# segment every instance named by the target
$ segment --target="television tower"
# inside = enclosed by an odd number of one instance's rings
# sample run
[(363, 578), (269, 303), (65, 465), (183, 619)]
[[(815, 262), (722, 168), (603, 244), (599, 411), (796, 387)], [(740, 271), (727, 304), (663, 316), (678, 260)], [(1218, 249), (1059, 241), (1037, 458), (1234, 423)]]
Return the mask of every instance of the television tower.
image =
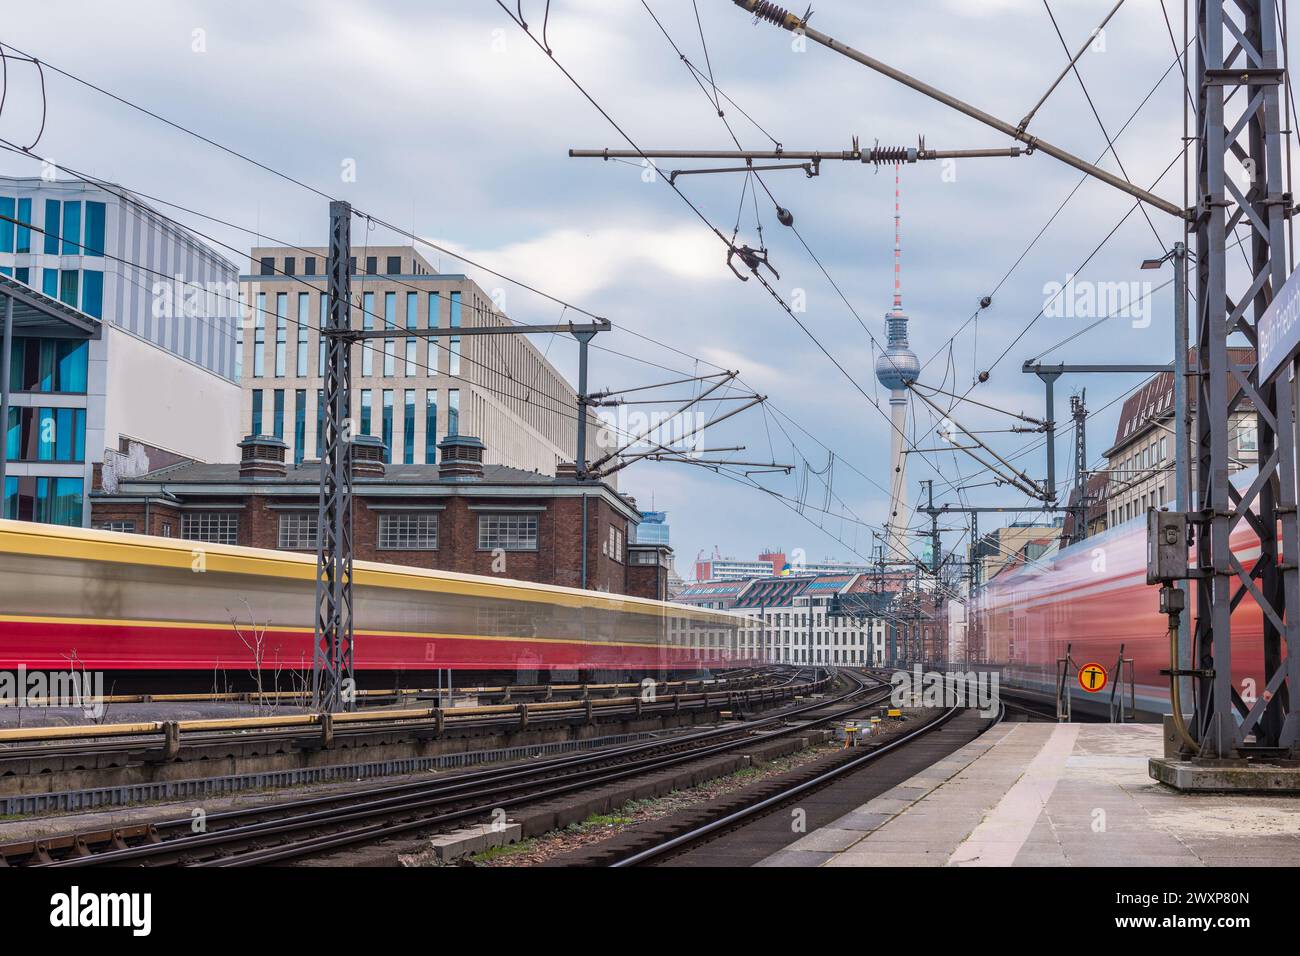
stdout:
[(895, 211), (894, 284), (893, 307), (885, 315), (887, 346), (876, 362), (875, 371), (880, 384), (890, 390), (891, 422), (891, 491), (890, 514), (886, 527), (886, 543), (887, 560), (909, 559), (908, 532), (910, 513), (908, 508), (906, 478), (907, 458), (904, 448), (907, 420), (907, 387), (919, 377), (920, 362), (908, 344), (908, 317), (902, 307), (901, 282), (901, 245), (900, 166), (895, 164)]

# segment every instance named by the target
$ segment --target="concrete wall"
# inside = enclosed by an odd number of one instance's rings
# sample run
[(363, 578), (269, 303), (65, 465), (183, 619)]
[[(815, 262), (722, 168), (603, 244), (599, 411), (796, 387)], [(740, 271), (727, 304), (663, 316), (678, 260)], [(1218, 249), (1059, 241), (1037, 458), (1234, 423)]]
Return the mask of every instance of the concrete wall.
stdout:
[(239, 439), (240, 386), (149, 342), (109, 325), (104, 329), (107, 349), (105, 410), (100, 442), (92, 446), (88, 424), (87, 453), (102, 462), (105, 449), (117, 450), (121, 437), (138, 440), (178, 455), (206, 462), (228, 460)]

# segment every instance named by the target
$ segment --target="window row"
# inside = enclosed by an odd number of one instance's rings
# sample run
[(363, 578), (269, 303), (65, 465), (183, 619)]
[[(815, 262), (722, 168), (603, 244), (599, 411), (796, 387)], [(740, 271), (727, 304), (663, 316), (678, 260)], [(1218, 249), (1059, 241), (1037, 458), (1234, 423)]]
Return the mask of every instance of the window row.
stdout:
[[(441, 327), (441, 293), (405, 292), (404, 315), (398, 315), (398, 292), (383, 293), (383, 314), (379, 314), (374, 291), (362, 294), (361, 321), (362, 330), (391, 329), (395, 335), (390, 339), (364, 341), (358, 345), (362, 376), (397, 377), (399, 366), (406, 377), (435, 376), (442, 367), (453, 377), (461, 374), (462, 345), (460, 336), (430, 338), (424, 341), (417, 337), (401, 338), (401, 332)], [(252, 328), (252, 376), (258, 378), (267, 376), (268, 332), (273, 331), (272, 369), (274, 377), (322, 377), (325, 371), (326, 343), (318, 334), (314, 368), (309, 356), (309, 333), (327, 325), (328, 295), (316, 294), (317, 308), (313, 317), (310, 301), (313, 293), (297, 293), (295, 313), (290, 313), (290, 293), (274, 293), (274, 314), (269, 311), (268, 293), (260, 292), (256, 296)], [(447, 328), (460, 328), (462, 319), (461, 292), (451, 292)], [(242, 375), (244, 332), (241, 326), (237, 333), (237, 374)], [(428, 302), (421, 324), (421, 300)], [(440, 360), (440, 352), (446, 352), (446, 360)], [(291, 344), (294, 362), (290, 366)]]
[[(378, 519), (377, 550), (436, 551), (439, 547), (439, 513), (418, 511), (381, 514)], [(478, 550), (533, 551), (538, 550), (539, 516), (535, 514), (483, 514), (478, 516)], [(213, 511), (194, 511), (182, 513), (181, 536), (190, 540), (233, 545), (239, 542), (239, 516), (237, 512)], [(317, 547), (318, 516), (314, 511), (283, 512), (278, 519), (277, 547), (286, 550), (313, 550)]]
[[(403, 389), (399, 398), (395, 390), (380, 390), (378, 416), (375, 409), (374, 390), (363, 389), (358, 392), (358, 434), (380, 437), (385, 447), (384, 462), (391, 463), (398, 460), (406, 464), (416, 464), (417, 433), (422, 429), (424, 434), (424, 464), (436, 464), (438, 437), (438, 389), (425, 389), (423, 404), (418, 401), (418, 389)], [(251, 393), (250, 435), (268, 435), (286, 441), (286, 423), (290, 414), (293, 421), (293, 460), (297, 465), (306, 459), (307, 389), (292, 390), (292, 408), (286, 406), (291, 397), (286, 389), (253, 389)], [(460, 389), (449, 389), (447, 399), (447, 435), (460, 434)], [(318, 389), (316, 393), (316, 458), (322, 455), (326, 414), (323, 391)], [(400, 438), (400, 458), (395, 457), (396, 438)]]
[[(299, 274), (297, 268), (298, 261), (296, 256), (287, 256), (282, 259), (281, 264), (277, 269), (276, 256), (259, 257), (259, 274), (263, 276), (273, 276), (279, 274), (290, 276)], [(315, 256), (304, 256), (302, 260), (303, 265), (301, 276), (318, 276), (318, 268), (325, 269), (328, 263), (324, 258)], [(403, 275), (402, 256), (385, 256), (385, 275)], [(379, 256), (366, 256), (365, 261), (365, 275), (378, 275)], [(350, 274), (357, 275), (358, 258), (354, 256), (349, 259)], [(424, 268), (417, 262), (412, 262), (413, 274), (418, 275), (426, 274)]]
[[(41, 270), (41, 292), (46, 295), (96, 318), (102, 318), (104, 275), (102, 271), (46, 268)], [(0, 275), (5, 275), (33, 288), (30, 268), (2, 266), (0, 270)]]
[[(66, 201), (47, 199), (44, 204), (44, 239), (41, 251), (48, 255), (75, 256), (104, 256), (106, 205), (101, 202)], [(33, 252), (32, 237), (34, 222), (32, 216), (32, 198), (0, 197), (0, 227), (0, 253), (29, 254)]]

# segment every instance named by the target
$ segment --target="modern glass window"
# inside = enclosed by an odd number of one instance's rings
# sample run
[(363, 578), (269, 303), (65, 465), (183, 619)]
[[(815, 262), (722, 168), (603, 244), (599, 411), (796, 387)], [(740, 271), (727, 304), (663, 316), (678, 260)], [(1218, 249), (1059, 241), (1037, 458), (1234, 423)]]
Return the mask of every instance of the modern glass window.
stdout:
[(234, 376), (237, 381), (242, 381), (243, 361), (244, 325), (246, 320), (245, 301), (244, 294), (241, 289), (239, 296), (239, 317), (235, 325), (236, 345), (234, 357)]
[(396, 344), (394, 339), (385, 339), (383, 342), (383, 376), (391, 378), (395, 375), (395, 354)]
[(59, 275), (59, 300), (75, 309), (79, 306), (80, 275), (78, 270), (62, 270)]
[[(318, 375), (324, 378), (326, 362), (326, 338), (324, 334), (318, 334)], [(318, 310), (319, 314), (318, 329), (323, 330), (327, 327), (328, 296), (322, 292), (319, 296)]]
[[(440, 306), (441, 298), (439, 292), (430, 292), (428, 298), (428, 308), (427, 327), (431, 329), (440, 328)], [(439, 364), (438, 354), (441, 351), (438, 338), (430, 337), (428, 344), (428, 375), (436, 375)]]
[(425, 464), (436, 464), (437, 444), (437, 389), (426, 389), (425, 429)]
[(284, 276), (292, 276), (296, 275), (296, 258), (291, 256), (284, 258), (283, 270)]
[(377, 256), (368, 256), (366, 259), (366, 274), (371, 275), (377, 275)]
[(9, 407), (5, 452), (7, 459), (15, 461), (52, 462), (83, 462), (85, 455), (85, 436), (86, 410), (82, 408), (55, 408)]
[(313, 512), (290, 512), (279, 515), (278, 539), (277, 544), (278, 548), (288, 550), (314, 550), (317, 546), (318, 515)]
[(212, 543), (234, 545), (238, 544), (239, 515), (235, 513), (218, 511), (197, 511), (183, 513), (181, 520), (181, 537), (190, 540)]
[(361, 408), (360, 433), (366, 435), (371, 435), (372, 393), (371, 389), (361, 389)]
[(460, 393), (460, 389), (450, 389), (448, 392), (448, 416), (447, 435), (452, 436), (459, 435)]
[(45, 236), (43, 250), (46, 255), (58, 255), (60, 247), (60, 232), (61, 204), (59, 200), (46, 199), (45, 204), (44, 226)]
[(308, 342), (310, 293), (300, 293), (298, 297), (297, 328), (297, 343), (295, 373), (297, 377), (305, 377), (309, 374), (308, 359)]
[(15, 223), (9, 220), (15, 219), (17, 210), (15, 198), (0, 196), (0, 216), (9, 218), (0, 219), (0, 253), (13, 253), (15, 248)]
[(64, 201), (63, 206), (62, 231), (62, 256), (74, 256), (82, 254), (81, 235), (81, 222), (82, 204), (78, 201)]
[(253, 377), (258, 378), (265, 376), (264, 362), (265, 358), (266, 308), (266, 293), (257, 293), (256, 310), (254, 318), (253, 355)]
[[(461, 336), (453, 336), (449, 339), (448, 348), (448, 373), (454, 376), (461, 375)], [(450, 328), (461, 328), (461, 292), (451, 292)]]
[(384, 389), (382, 393), (382, 439), (384, 446), (384, 459), (385, 463), (391, 463), (393, 459), (392, 451), (393, 447), (393, 402), (394, 398), (392, 389)]
[(45, 268), (42, 271), (42, 292), (48, 297), (57, 299), (59, 295), (59, 273), (57, 269)]
[[(366, 331), (374, 330), (375, 312), (375, 293), (366, 291), (363, 295), (363, 305), (362, 328)], [(373, 364), (374, 350), (372, 340), (362, 340), (362, 376), (373, 376)]]
[(275, 438), (283, 440), (284, 436), (285, 398), (285, 392), (281, 389), (275, 389), (273, 392), (273, 434)]
[(18, 211), (17, 218), (26, 225), (19, 225), (16, 230), (16, 252), (20, 254), (30, 253), (32, 251), (31, 244), (31, 231), (30, 226), (34, 225), (32, 217), (32, 200), (28, 198), (18, 199)]
[(82, 520), (84, 486), (81, 478), (24, 477), (7, 477), (5, 482), (3, 516), (11, 519), (71, 526), (81, 526)]
[(403, 455), (403, 464), (414, 464), (416, 423), (416, 390), (407, 388), (404, 393)]
[(317, 389), (317, 398), (316, 437), (315, 447), (317, 459), (323, 458), (324, 432), (325, 414), (326, 410), (323, 389)]
[(286, 372), (287, 322), (288, 298), (287, 293), (276, 293), (276, 321), (275, 362), (274, 373), (276, 377), (284, 377)]
[(397, 275), (401, 274), (401, 260), (400, 256), (389, 256), (387, 259), (387, 265), (386, 272), (390, 275)]
[(294, 416), (294, 465), (301, 464), (305, 457), (306, 421), (306, 390), (298, 389), (295, 393)]
[(536, 551), (538, 547), (538, 515), (534, 514), (481, 514), (478, 519), (478, 550)]
[(275, 274), (275, 262), (274, 257), (262, 257), (260, 260), (260, 274), (263, 276), (271, 276)]
[(83, 312), (96, 318), (102, 318), (103, 306), (103, 272), (94, 270), (84, 270), (83, 275), (82, 302), (81, 308)]
[[(417, 340), (413, 337), (407, 339), (405, 345), (405, 373), (407, 377), (413, 377), (417, 375)], [(408, 330), (418, 329), (418, 292), (408, 292), (406, 299), (406, 326)]]
[(404, 512), (380, 515), (378, 529), (378, 550), (438, 550), (438, 513)]
[(317, 274), (317, 259), (313, 256), (308, 256), (304, 258), (304, 275), (313, 276)]
[(10, 360), (10, 387), (15, 392), (73, 393), (82, 394), (86, 393), (89, 345), (85, 340), (14, 337)]
[(85, 205), (85, 231), (84, 254), (88, 256), (103, 256), (105, 244), (105, 226), (106, 208), (104, 203), (89, 201)]
[(262, 435), (263, 417), (263, 389), (252, 390), (252, 401), (251, 434), (257, 436)]

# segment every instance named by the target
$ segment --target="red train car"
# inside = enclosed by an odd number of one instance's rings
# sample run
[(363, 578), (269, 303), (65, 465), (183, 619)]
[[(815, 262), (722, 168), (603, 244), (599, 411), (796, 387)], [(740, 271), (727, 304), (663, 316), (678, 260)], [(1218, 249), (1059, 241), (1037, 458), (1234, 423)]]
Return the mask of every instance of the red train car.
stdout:
[[(1159, 670), (1171, 667), (1167, 618), (1158, 612), (1158, 587), (1146, 584), (1146, 523), (1141, 517), (1073, 545), (1049, 557), (1004, 572), (991, 579), (978, 598), (975, 611), (983, 627), (987, 662), (1003, 667), (1003, 685), (1055, 696), (1059, 661), (1069, 651), (1076, 665), (1097, 661), (1113, 672), (1121, 655), (1134, 661), (1137, 708), (1148, 718), (1170, 712), (1169, 684)], [(1241, 690), (1247, 678), (1254, 678), (1257, 687), (1264, 687), (1262, 615), (1257, 603), (1243, 599), (1232, 615), (1232, 667), (1234, 684)], [(1248, 572), (1260, 552), (1258, 539), (1243, 521), (1231, 537), (1231, 550)], [(1076, 693), (1074, 706), (1106, 707), (1110, 692), (1095, 695)], [(1194, 622), (1195, 583), (1189, 596), (1189, 622)]]

